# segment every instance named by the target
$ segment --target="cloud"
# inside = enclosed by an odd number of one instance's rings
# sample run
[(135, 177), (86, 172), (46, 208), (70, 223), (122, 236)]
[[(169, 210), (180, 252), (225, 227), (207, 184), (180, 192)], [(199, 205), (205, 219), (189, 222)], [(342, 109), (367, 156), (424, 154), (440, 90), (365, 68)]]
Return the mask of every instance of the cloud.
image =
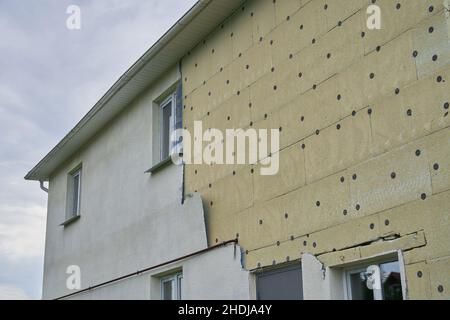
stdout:
[(13, 285), (1, 285), (0, 283), (0, 300), (27, 300), (31, 298), (26, 294), (24, 290), (20, 288)]
[(30, 258), (42, 256), (44, 250), (45, 226), (46, 208), (41, 206), (23, 207), (17, 207), (6, 205), (0, 205), (0, 211), (2, 215), (0, 222), (0, 255), (14, 261), (18, 261), (23, 258)]

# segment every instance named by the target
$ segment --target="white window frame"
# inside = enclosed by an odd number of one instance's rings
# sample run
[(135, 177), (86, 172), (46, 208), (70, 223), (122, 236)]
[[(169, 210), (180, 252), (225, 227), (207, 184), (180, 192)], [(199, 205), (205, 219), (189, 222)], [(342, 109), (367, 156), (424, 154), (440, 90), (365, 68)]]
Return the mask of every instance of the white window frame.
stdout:
[[(64, 225), (64, 226), (80, 217), (81, 211), (81, 203), (82, 181), (82, 167), (80, 166), (68, 173), (67, 178), (66, 201), (65, 221), (60, 225)], [(78, 184), (76, 188), (74, 183), (76, 178), (78, 178)], [(78, 196), (75, 199), (75, 193)], [(76, 202), (76, 207), (74, 206)]]
[[(352, 300), (351, 284), (351, 280), (350, 276), (354, 274), (358, 274), (362, 272), (366, 272), (368, 267), (371, 265), (375, 265), (379, 266), (383, 264), (388, 263), (396, 262), (399, 264), (401, 280), (403, 299), (405, 299), (404, 289), (404, 275), (402, 271), (401, 262), (399, 258), (398, 260), (392, 259), (386, 260), (380, 260), (372, 263), (368, 263), (360, 265), (356, 267), (349, 268), (344, 270), (344, 275), (343, 279), (344, 283), (344, 294), (346, 300)], [(384, 300), (383, 290), (373, 290), (374, 300)]]
[(170, 157), (171, 153), (172, 143), (172, 137), (175, 127), (175, 121), (176, 115), (175, 117), (176, 107), (176, 92), (174, 92), (171, 94), (159, 104), (159, 142), (160, 146), (159, 151), (160, 157), (160, 161), (166, 160), (167, 156), (163, 155), (163, 147), (164, 143), (163, 139), (164, 135), (163, 132), (164, 128), (163, 121), (163, 112), (164, 108), (168, 107), (169, 103), (171, 103), (171, 116), (169, 122), (169, 152), (168, 156)]
[(161, 293), (161, 299), (164, 299), (164, 284), (168, 282), (172, 282), (172, 300), (180, 300), (182, 299), (182, 295), (180, 283), (183, 279), (183, 275), (180, 271), (180, 273), (174, 274), (173, 275), (162, 278), (160, 283)]

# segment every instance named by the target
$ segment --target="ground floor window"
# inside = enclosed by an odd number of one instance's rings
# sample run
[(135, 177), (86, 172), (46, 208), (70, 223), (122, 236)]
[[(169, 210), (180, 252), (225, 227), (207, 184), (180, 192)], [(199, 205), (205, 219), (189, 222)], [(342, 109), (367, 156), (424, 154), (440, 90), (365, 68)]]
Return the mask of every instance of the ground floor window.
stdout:
[(345, 275), (345, 279), (346, 295), (348, 299), (353, 300), (403, 300), (400, 266), (398, 261), (392, 261), (376, 264), (372, 264), (346, 270)]
[(161, 296), (162, 300), (181, 300), (182, 298), (181, 290), (182, 288), (182, 281), (183, 277), (182, 273), (178, 273), (173, 275), (165, 277), (161, 279)]
[(256, 280), (257, 300), (303, 300), (302, 273), (300, 263), (297, 264), (290, 265), (279, 268), (267, 270), (268, 271), (261, 271), (256, 274)]

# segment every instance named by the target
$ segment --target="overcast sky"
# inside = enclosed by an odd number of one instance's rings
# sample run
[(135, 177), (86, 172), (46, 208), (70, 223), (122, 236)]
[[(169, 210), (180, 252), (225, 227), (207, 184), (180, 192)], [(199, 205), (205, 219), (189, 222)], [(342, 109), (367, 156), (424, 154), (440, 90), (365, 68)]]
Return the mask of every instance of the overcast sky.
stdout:
[[(27, 182), (22, 178), (41, 158), (46, 155), (99, 99), (120, 76), (136, 60), (173, 24), (197, 1), (191, 0), (44, 0), (37, 1), (20, 0), (0, 0), (0, 299), (40, 299), (41, 295), (47, 197), (36, 182)], [(73, 4), (81, 8), (81, 30), (70, 30), (66, 28), (67, 7)]]

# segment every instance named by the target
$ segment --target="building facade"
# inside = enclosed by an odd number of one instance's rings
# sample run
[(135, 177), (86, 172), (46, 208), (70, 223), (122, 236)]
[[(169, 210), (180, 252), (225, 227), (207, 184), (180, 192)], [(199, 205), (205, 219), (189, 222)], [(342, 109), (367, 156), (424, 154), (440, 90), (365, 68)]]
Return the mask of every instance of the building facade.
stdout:
[[(374, 264), (383, 269), (384, 264), (395, 263), (404, 298), (449, 298), (450, 252), (450, 181), (449, 177), (450, 137), (448, 110), (450, 95), (450, 54), (448, 1), (329, 1), (323, 0), (297, 1), (259, 0), (247, 2), (185, 57), (182, 64), (185, 103), (184, 122), (189, 129), (195, 120), (202, 120), (204, 128), (278, 128), (280, 132), (279, 173), (273, 176), (258, 175), (260, 163), (234, 166), (212, 165), (192, 165), (186, 167), (186, 193), (201, 193), (205, 209), (210, 245), (236, 236), (245, 251), (245, 267), (257, 274), (293, 261), (303, 267), (303, 293), (306, 298), (349, 298), (367, 294), (354, 275)], [(381, 30), (367, 29), (370, 21), (374, 2), (381, 16)]]
[[(71, 274), (73, 266), (79, 270), (81, 290), (98, 285), (147, 268), (160, 266), (114, 283), (67, 297), (74, 299), (147, 299), (176, 298), (201, 299), (227, 297), (236, 299), (249, 298), (249, 275), (241, 266), (240, 248), (231, 244), (197, 255), (183, 259), (178, 259), (206, 249), (207, 242), (202, 203), (198, 195), (182, 199), (183, 168), (175, 165), (152, 169), (152, 173), (145, 173), (153, 163), (157, 166), (163, 159), (158, 149), (152, 147), (164, 140), (152, 131), (153, 118), (160, 118), (150, 106), (161, 97), (166, 100), (166, 90), (179, 82), (178, 68), (174, 67), (132, 103), (54, 171), (49, 178), (48, 210), (43, 289), (43, 299), (59, 298), (79, 291), (67, 285), (76, 274)], [(212, 283), (225, 283), (221, 290), (216, 290)]]
[[(44, 298), (105, 299), (115, 298), (156, 299), (444, 299), (450, 298), (450, 143), (449, 112), (450, 90), (450, 25), (448, 0), (330, 0), (263, 0), (233, 1), (200, 1), (131, 67), (66, 137), (25, 178), (49, 183), (48, 215), (44, 275)], [(182, 148), (173, 131), (183, 128), (193, 133), (197, 121), (205, 130), (250, 129), (276, 130), (279, 134), (279, 151), (242, 164), (201, 163), (173, 165), (170, 154), (186, 151), (186, 142)], [(67, 284), (69, 266), (80, 267), (81, 287), (73, 291)], [(266, 160), (279, 157), (278, 173), (272, 175), (259, 174)], [(210, 141), (201, 145), (207, 151)]]

